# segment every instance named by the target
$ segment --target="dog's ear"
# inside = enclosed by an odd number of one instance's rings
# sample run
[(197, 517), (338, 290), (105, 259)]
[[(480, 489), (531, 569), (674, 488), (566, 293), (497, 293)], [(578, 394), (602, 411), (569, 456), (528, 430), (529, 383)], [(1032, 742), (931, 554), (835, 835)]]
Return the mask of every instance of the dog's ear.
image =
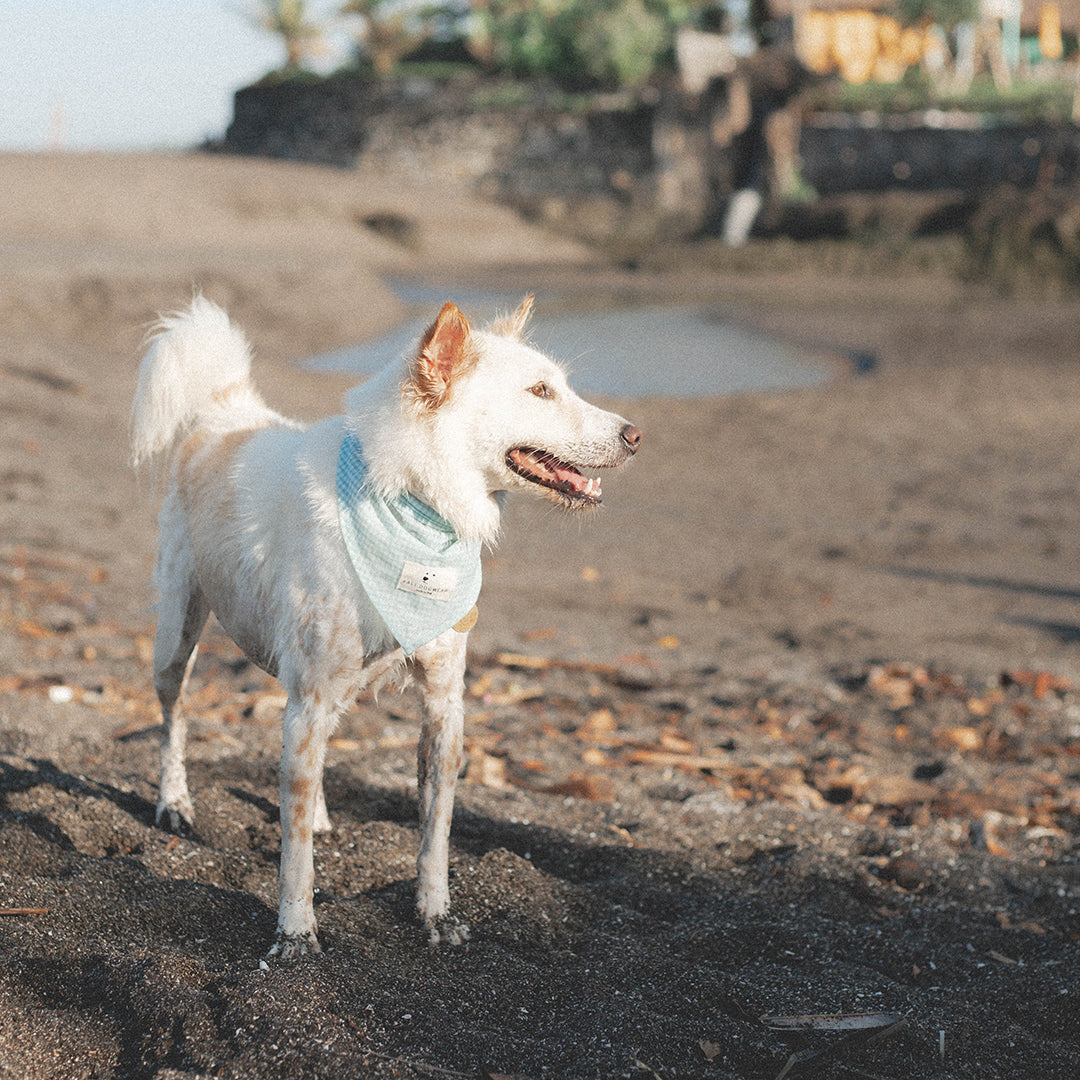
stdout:
[(411, 377), (411, 388), (418, 402), (426, 408), (436, 408), (447, 399), (454, 380), (475, 362), (475, 354), (470, 342), (471, 327), (465, 317), (453, 303), (447, 301), (434, 323), (427, 329), (420, 342), (418, 355), (412, 366)]
[(491, 333), (520, 340), (530, 317), (535, 297), (531, 294), (526, 296), (513, 314), (498, 319), (491, 327)]

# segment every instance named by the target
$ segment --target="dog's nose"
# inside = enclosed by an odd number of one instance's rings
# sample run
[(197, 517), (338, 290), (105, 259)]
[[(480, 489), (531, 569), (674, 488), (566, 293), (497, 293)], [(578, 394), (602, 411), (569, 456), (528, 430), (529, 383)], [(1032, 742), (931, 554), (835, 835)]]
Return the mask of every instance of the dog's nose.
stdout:
[(631, 424), (627, 424), (622, 430), (620, 434), (622, 440), (630, 453), (636, 453), (642, 438), (642, 433), (639, 428)]

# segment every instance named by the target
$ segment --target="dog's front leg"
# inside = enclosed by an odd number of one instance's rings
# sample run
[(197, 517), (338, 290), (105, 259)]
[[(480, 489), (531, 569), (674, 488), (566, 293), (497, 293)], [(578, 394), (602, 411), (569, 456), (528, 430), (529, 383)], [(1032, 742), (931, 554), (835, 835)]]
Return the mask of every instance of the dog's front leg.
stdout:
[(290, 696), (283, 720), (283, 741), (280, 780), (281, 857), (279, 881), (279, 921), (270, 956), (290, 958), (320, 951), (313, 908), (314, 875), (313, 854), (313, 834), (319, 823), (316, 817), (317, 798), (320, 787), (329, 720), (312, 699), (294, 692)]
[(464, 716), (463, 697), (467, 634), (450, 630), (416, 652), (415, 658), (423, 674), (424, 717), (418, 752), (418, 782), (421, 835), (418, 862), (417, 910), (432, 943), (460, 944), (469, 938), (469, 927), (449, 919), (450, 899), (448, 877), (449, 839), (456, 781), (462, 760)]

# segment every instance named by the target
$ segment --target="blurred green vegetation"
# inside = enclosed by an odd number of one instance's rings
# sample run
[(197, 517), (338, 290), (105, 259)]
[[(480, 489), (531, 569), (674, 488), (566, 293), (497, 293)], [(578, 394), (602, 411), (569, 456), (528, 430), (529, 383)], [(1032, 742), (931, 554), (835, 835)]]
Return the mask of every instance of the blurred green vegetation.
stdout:
[(316, 21), (306, 0), (261, 0), (251, 17), (259, 26), (281, 38), (287, 57), (285, 65), (272, 74), (278, 79), (303, 77), (306, 61), (315, 55), (328, 30), (344, 16), (361, 16), (351, 23), (357, 33), (357, 67), (381, 77), (399, 73), (402, 61), (419, 54), (427, 60), (440, 53), (466, 59), (492, 73), (546, 79), (571, 90), (632, 88), (645, 84), (657, 71), (673, 67), (676, 29), (720, 5), (717, 0), (490, 0), (403, 3), (399, 0), (343, 0), (335, 15)]
[(998, 88), (989, 74), (977, 76), (965, 90), (953, 91), (936, 84), (914, 67), (898, 83), (868, 83), (857, 85), (837, 81), (817, 87), (809, 99), (812, 106), (848, 112), (871, 112), (889, 114), (934, 109), (998, 114), (1008, 119), (1043, 120), (1054, 122), (1067, 122), (1071, 120), (1077, 89), (1074, 79), (1058, 78), (1018, 78), (1007, 88)]
[(488, 0), (474, 6), (469, 31), (469, 48), (486, 68), (518, 75), (547, 78), (570, 88), (590, 85), (606, 89), (640, 86), (662, 67), (672, 64), (675, 31), (689, 20), (694, 10), (706, 5), (678, 0), (541, 0), (537, 4), (517, 0)]
[(980, 0), (897, 0), (896, 5), (897, 16), (904, 25), (918, 26), (927, 23), (935, 24), (949, 31), (953, 30), (958, 24), (975, 20), (979, 15)]
[[(685, 25), (711, 25), (722, 10), (722, 0), (437, 0), (404, 4), (401, 0), (342, 0), (334, 16), (316, 20), (305, 0), (262, 0), (252, 9), (253, 22), (282, 39), (287, 62), (262, 81), (319, 81), (308, 65), (324, 46), (324, 36), (335, 22), (350, 15), (357, 38), (355, 59), (339, 71), (377, 78), (409, 74), (444, 79), (480, 72), (496, 77), (474, 96), (476, 108), (517, 109), (536, 101), (535, 83), (547, 84), (544, 106), (576, 112), (587, 111), (593, 92), (633, 92), (673, 67), (676, 30)], [(932, 78), (919, 67), (909, 68), (900, 82), (851, 84), (836, 78), (821, 82), (806, 94), (805, 104), (811, 109), (892, 114), (934, 109), (998, 115), (1004, 121), (1071, 122), (1077, 91), (1073, 64), (1066, 69), (1043, 65), (1014, 79), (1010, 87), (998, 87), (988, 73), (977, 77), (962, 89), (950, 89), (950, 79)], [(908, 23), (930, 19), (946, 27), (970, 16), (976, 0), (897, 0), (899, 14)], [(1077, 52), (1076, 35), (1066, 36), (1066, 56)]]

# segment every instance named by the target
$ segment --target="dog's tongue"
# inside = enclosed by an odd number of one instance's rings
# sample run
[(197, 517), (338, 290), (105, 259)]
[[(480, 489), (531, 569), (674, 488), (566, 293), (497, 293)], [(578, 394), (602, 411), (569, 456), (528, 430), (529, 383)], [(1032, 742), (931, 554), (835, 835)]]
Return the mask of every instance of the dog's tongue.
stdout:
[(587, 484), (587, 480), (578, 470), (566, 465), (549, 455), (544, 455), (540, 462), (560, 484), (568, 485), (575, 490), (583, 490)]
[(577, 469), (564, 463), (549, 453), (537, 452), (527, 452), (519, 448), (511, 452), (514, 460), (519, 464), (546, 481), (564, 488), (569, 488), (576, 492), (595, 497), (599, 497), (599, 481), (583, 476)]

